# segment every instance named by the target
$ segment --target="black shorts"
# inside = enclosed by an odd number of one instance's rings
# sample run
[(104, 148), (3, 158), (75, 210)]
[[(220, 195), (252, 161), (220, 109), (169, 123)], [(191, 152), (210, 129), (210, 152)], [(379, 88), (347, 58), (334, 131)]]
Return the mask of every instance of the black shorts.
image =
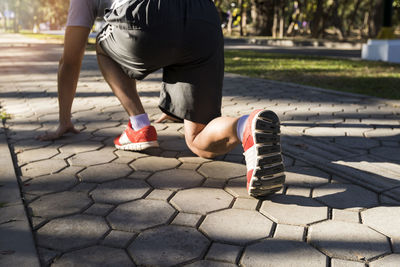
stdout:
[(208, 0), (132, 0), (127, 3), (110, 11), (106, 16), (107, 25), (99, 34), (97, 38), (98, 43), (102, 48), (113, 60), (117, 62), (129, 77), (140, 80), (156, 70), (163, 68), (163, 82), (161, 90), (159, 107), (164, 112), (175, 117), (205, 124), (215, 118), (220, 116), (224, 68), (223, 37), (219, 17), (213, 2)]

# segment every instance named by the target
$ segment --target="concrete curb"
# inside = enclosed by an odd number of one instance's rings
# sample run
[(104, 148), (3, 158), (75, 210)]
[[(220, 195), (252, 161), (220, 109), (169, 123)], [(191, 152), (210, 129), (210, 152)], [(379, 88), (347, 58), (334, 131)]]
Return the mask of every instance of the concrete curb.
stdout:
[(231, 43), (244, 44), (251, 44), (272, 46), (291, 47), (319, 47), (337, 49), (355, 49), (362, 50), (362, 43), (350, 42), (337, 42), (321, 40), (301, 40), (279, 39), (269, 39), (253, 37), (254, 38), (235, 38), (225, 37), (225, 42)]
[(24, 205), (21, 199), (21, 194), (14, 168), (14, 166), (5, 133), (4, 128), (0, 128), (0, 266), (22, 266), (39, 267), (40, 263), (36, 249), (31, 228), (27, 216)]

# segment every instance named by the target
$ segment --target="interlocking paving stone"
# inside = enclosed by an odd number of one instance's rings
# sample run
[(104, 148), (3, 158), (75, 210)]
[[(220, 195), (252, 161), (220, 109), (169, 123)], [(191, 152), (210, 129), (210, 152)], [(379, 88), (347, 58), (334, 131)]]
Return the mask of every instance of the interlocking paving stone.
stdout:
[(20, 152), (32, 149), (36, 149), (44, 147), (49, 145), (52, 143), (49, 141), (42, 141), (34, 139), (28, 139), (26, 140), (22, 140), (17, 142), (12, 145), (14, 148), (14, 152), (16, 153), (20, 153)]
[(60, 147), (60, 151), (63, 153), (69, 154), (74, 155), (72, 154), (77, 154), (85, 152), (87, 152), (99, 149), (104, 146), (104, 145), (99, 142), (87, 141), (86, 142), (82, 142), (78, 143), (68, 144), (64, 146)]
[(260, 212), (272, 219), (278, 223), (297, 225), (305, 225), (322, 220), (327, 219), (328, 213), (328, 208), (312, 199), (303, 197), (297, 196), (282, 195), (276, 194), (269, 199), (264, 201), (260, 209)]
[(159, 200), (167, 201), (174, 192), (167, 190), (154, 189), (146, 198), (148, 199), (152, 199)]
[(79, 177), (85, 182), (89, 182), (100, 183), (109, 181), (124, 177), (128, 175), (132, 172), (132, 169), (128, 166), (124, 164), (112, 163), (108, 163), (106, 164), (98, 165), (89, 167), (83, 171), (79, 173)]
[(21, 153), (17, 154), (18, 162), (20, 164), (37, 161), (51, 158), (52, 157), (59, 153), (56, 147), (46, 147), (44, 148), (37, 149), (25, 151)]
[[(257, 240), (269, 236), (273, 225), (272, 221), (263, 216), (259, 213), (255, 211), (233, 209), (228, 209), (207, 215), (207, 216), (199, 228), (206, 233), (212, 240), (217, 241), (243, 245), (251, 241)], [(253, 227), (249, 227), (250, 224)]]
[(43, 248), (38, 247), (37, 249), (39, 258), (42, 265), (43, 266), (49, 266), (55, 257), (59, 256), (61, 253), (56, 251)]
[(399, 162), (400, 160), (400, 151), (399, 147), (378, 147), (370, 150), (370, 153), (377, 156), (391, 160)]
[(30, 194), (37, 195), (42, 195), (56, 192), (60, 192), (68, 189), (75, 185), (78, 181), (75, 176), (76, 173), (83, 169), (79, 167), (68, 167), (59, 173), (38, 177), (29, 181), (24, 183), (22, 190)]
[(360, 222), (359, 213), (357, 212), (345, 210), (335, 209), (333, 209), (332, 212), (332, 218), (333, 220), (344, 221), (349, 222), (358, 223)]
[(66, 191), (66, 192), (57, 193), (43, 196), (28, 205), (32, 210), (33, 215), (48, 218), (52, 218), (72, 214), (77, 213), (83, 210), (89, 206), (92, 202), (85, 193), (73, 192)]
[(170, 190), (175, 190), (189, 188), (193, 187), (200, 186), (204, 179), (201, 175), (194, 171), (188, 170), (174, 169), (172, 170), (160, 171), (151, 176), (147, 181), (154, 187), (159, 189)]
[(104, 216), (108, 214), (114, 206), (113, 205), (98, 203), (94, 203), (93, 205), (88, 208), (85, 212), (86, 214), (100, 216)]
[(394, 249), (396, 252), (400, 252), (400, 245), (399, 247), (400, 239), (400, 206), (395, 207), (378, 207), (366, 210), (361, 213), (363, 223), (383, 234), (392, 238), (394, 245)]
[(106, 267), (123, 266), (135, 266), (134, 264), (124, 250), (120, 249), (113, 248), (101, 246), (94, 246), (90, 247), (64, 254), (60, 259), (56, 260), (52, 266), (57, 267), (67, 267), (71, 266), (82, 267), (93, 267), (102, 266)]
[(228, 263), (224, 262), (207, 260), (200, 260), (202, 261), (197, 261), (197, 262), (186, 265), (184, 266), (191, 267), (231, 267), (238, 266), (235, 264)]
[(242, 250), (242, 247), (232, 245), (217, 243), (213, 243), (210, 248), (205, 258), (205, 259), (210, 260), (220, 261), (232, 263), (236, 263), (238, 259), (239, 255)]
[(179, 226), (164, 226), (157, 228), (148, 230), (141, 233), (133, 242), (129, 247), (128, 250), (135, 262), (139, 265), (168, 266), (175, 265), (199, 258), (207, 248), (210, 242), (200, 233), (194, 228)]
[(218, 179), (207, 178), (202, 185), (202, 187), (219, 188), (221, 189), (225, 187), (226, 182), (224, 180)]
[(152, 227), (164, 224), (168, 222), (176, 211), (167, 203), (163, 201), (144, 199), (146, 200), (139, 200), (119, 205), (116, 209), (111, 212), (107, 217), (108, 220), (113, 229), (132, 232), (139, 231)]
[(246, 174), (246, 166), (242, 164), (236, 163), (231, 163), (219, 161), (215, 161), (213, 162), (205, 163), (200, 167), (198, 171), (206, 177), (208, 178), (223, 179), (225, 180), (231, 178), (237, 177)]
[(309, 188), (301, 187), (292, 186), (288, 187), (286, 191), (286, 195), (290, 195), (306, 197), (306, 198), (310, 197), (311, 193), (311, 189)]
[(103, 245), (119, 248), (124, 248), (127, 246), (134, 236), (134, 234), (129, 232), (125, 232), (116, 230), (112, 230), (105, 238), (102, 242)]
[(286, 173), (285, 171), (286, 177), (285, 184), (290, 185), (302, 186), (307, 187), (313, 187), (328, 183), (329, 183), (330, 175), (327, 173), (315, 168), (311, 167), (299, 167), (295, 166), (297, 167), (292, 167), (286, 168)]
[(399, 141), (400, 129), (392, 129), (380, 128), (369, 131), (365, 132), (365, 136), (369, 138), (374, 138), (387, 141)]
[(69, 159), (68, 160), (71, 165), (76, 166), (86, 166), (102, 164), (107, 163), (111, 161), (117, 157), (112, 153), (114, 149), (112, 148), (107, 147), (100, 150), (93, 151), (80, 153), (76, 155)]
[(346, 137), (336, 137), (335, 139), (335, 143), (346, 147), (357, 148), (364, 149), (368, 149), (379, 146), (379, 141), (374, 139), (368, 138), (352, 138), (348, 136), (344, 136)]
[(36, 231), (37, 245), (61, 251), (81, 248), (96, 244), (106, 233), (110, 229), (102, 217), (87, 215), (74, 215), (72, 216), (55, 219), (51, 221)]
[(155, 172), (168, 169), (172, 169), (178, 166), (178, 165), (182, 163), (176, 159), (172, 158), (168, 158), (158, 157), (153, 156), (151, 157), (141, 158), (136, 160), (132, 163), (130, 164), (135, 170), (140, 171), (144, 171)]
[(372, 262), (368, 265), (371, 267), (393, 267), (397, 267), (399, 266), (400, 258), (400, 254), (392, 254)]
[(304, 228), (302, 227), (290, 225), (278, 224), (275, 231), (274, 238), (279, 239), (288, 240), (299, 241), (303, 241), (304, 232)]
[(361, 208), (367, 208), (379, 205), (377, 195), (373, 192), (365, 189), (359, 186), (350, 184), (328, 184), (315, 189), (313, 193), (313, 197), (331, 207), (339, 209), (344, 209), (357, 210)]
[(334, 267), (365, 267), (365, 264), (360, 262), (350, 261), (343, 260), (339, 259), (332, 259), (331, 262), (331, 266)]
[(49, 159), (47, 160), (39, 161), (27, 164), (22, 167), (21, 168), (21, 172), (23, 176), (31, 177), (35, 177), (48, 174), (52, 174), (57, 172), (68, 166), (64, 160), (54, 159)]
[(150, 189), (147, 183), (141, 180), (127, 179), (122, 179), (118, 180), (104, 183), (98, 186), (95, 190), (91, 192), (91, 195), (96, 202), (106, 203), (111, 204), (117, 204), (137, 199), (143, 197)]
[(87, 194), (91, 191), (95, 189), (98, 185), (93, 183), (90, 183), (80, 182), (69, 191), (78, 192), (82, 192)]
[(192, 227), (196, 227), (200, 219), (201, 219), (201, 215), (197, 214), (182, 213), (178, 213), (178, 214), (173, 221), (172, 224), (186, 226)]
[(248, 193), (246, 187), (247, 180), (246, 176), (244, 176), (242, 177), (229, 180), (226, 187), (225, 186), (225, 190), (231, 194), (235, 197), (240, 198), (251, 198)]
[(239, 198), (237, 198), (234, 203), (233, 208), (242, 209), (255, 210), (259, 202), (257, 199)]
[(142, 153), (131, 151), (118, 150), (114, 152), (118, 157), (118, 159), (113, 162), (124, 164), (122, 163), (129, 163), (136, 159), (144, 157), (147, 157), (148, 155)]
[(241, 264), (244, 266), (263, 266), (267, 267), (282, 266), (286, 267), (299, 266), (309, 266), (322, 267), (326, 266), (326, 256), (321, 253), (307, 244), (303, 242), (284, 240), (268, 239), (259, 243), (253, 244), (246, 248), (241, 260)]
[(312, 244), (331, 257), (352, 260), (367, 260), (391, 251), (387, 238), (383, 235), (371, 229), (365, 225), (338, 221), (327, 221), (313, 225), (309, 229), (308, 234), (309, 238), (308, 239)]
[(224, 191), (220, 189), (210, 188), (195, 188), (179, 191), (171, 200), (171, 204), (177, 207), (179, 211), (190, 213), (206, 214), (212, 211), (218, 210), (229, 207), (231, 203), (233, 198), (229, 194)]

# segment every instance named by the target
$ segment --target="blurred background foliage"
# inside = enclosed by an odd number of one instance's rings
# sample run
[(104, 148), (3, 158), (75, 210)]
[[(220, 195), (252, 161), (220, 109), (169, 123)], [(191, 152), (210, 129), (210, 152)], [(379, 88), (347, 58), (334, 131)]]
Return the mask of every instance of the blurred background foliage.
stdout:
[[(382, 26), (384, 0), (252, 0), (214, 0), (215, 4), (221, 17), (221, 22), (226, 35), (235, 35), (246, 36), (250, 35), (269, 36), (277, 38), (292, 37), (332, 38), (339, 40), (364, 39), (375, 37)], [(42, 29), (62, 29), (66, 23), (69, 4), (69, 0), (0, 0), (0, 29), (17, 32), (22, 29), (32, 30), (36, 32)], [(398, 30), (400, 23), (400, 0), (393, 0), (393, 24)]]

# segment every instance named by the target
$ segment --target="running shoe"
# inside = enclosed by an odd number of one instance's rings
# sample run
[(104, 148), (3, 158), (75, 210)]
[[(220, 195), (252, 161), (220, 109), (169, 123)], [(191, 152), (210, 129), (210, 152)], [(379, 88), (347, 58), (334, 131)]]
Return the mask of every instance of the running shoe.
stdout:
[(114, 139), (114, 144), (117, 149), (135, 151), (139, 151), (144, 150), (151, 147), (158, 147), (157, 134), (155, 128), (152, 126), (147, 126), (137, 131), (133, 130), (130, 121), (128, 125), (122, 134), (118, 137)]
[(262, 197), (279, 191), (282, 187), (285, 180), (284, 170), (284, 166), (281, 153), (280, 138), (280, 131), (279, 118), (274, 112), (267, 110), (254, 110), (249, 116), (245, 128), (243, 138), (243, 146), (247, 169), (247, 190), (250, 196), (257, 197)]

